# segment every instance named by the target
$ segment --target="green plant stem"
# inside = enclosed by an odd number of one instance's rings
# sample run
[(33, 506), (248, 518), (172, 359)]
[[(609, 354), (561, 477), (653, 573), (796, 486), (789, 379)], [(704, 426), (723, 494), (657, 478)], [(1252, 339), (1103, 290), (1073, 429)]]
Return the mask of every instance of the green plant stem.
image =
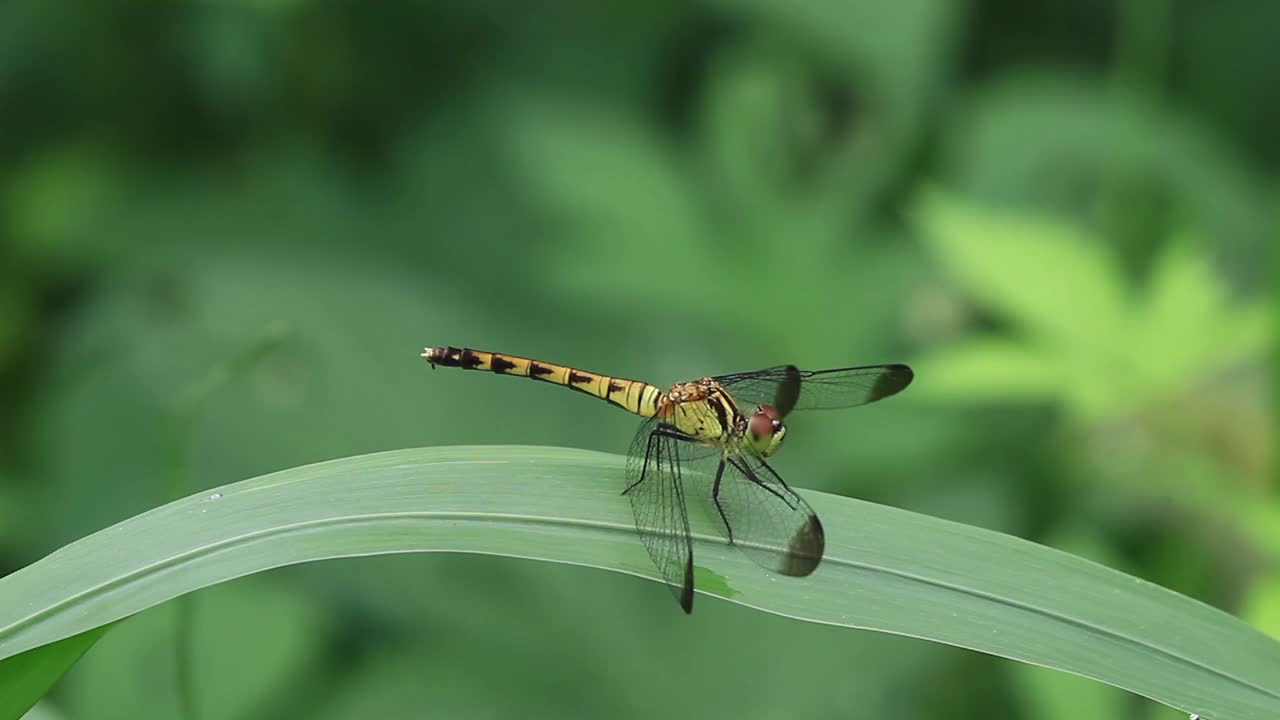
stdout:
[[(166, 497), (177, 498), (194, 491), (191, 467), (191, 448), (195, 424), (210, 400), (219, 390), (241, 378), (256, 367), (261, 360), (281, 343), (287, 335), (286, 328), (278, 325), (266, 328), (255, 340), (211, 367), (204, 376), (190, 383), (180, 395), (172, 410), (168, 426), (168, 441), (170, 470)], [(173, 649), (176, 687), (181, 716), (186, 720), (199, 720), (194, 665), (194, 640), (193, 635), (196, 613), (193, 594), (186, 594), (176, 599)]]
[(1111, 81), (1113, 101), (1120, 112), (1108, 164), (1104, 169), (1098, 205), (1098, 214), (1103, 232), (1120, 250), (1129, 269), (1146, 265), (1138, 253), (1148, 245), (1135, 235), (1140, 229), (1141, 219), (1131, 209), (1142, 200), (1146, 180), (1139, 175), (1133, 158), (1137, 148), (1145, 139), (1135, 134), (1135, 117), (1141, 112), (1159, 108), (1168, 53), (1171, 8), (1168, 0), (1127, 0), (1118, 5)]

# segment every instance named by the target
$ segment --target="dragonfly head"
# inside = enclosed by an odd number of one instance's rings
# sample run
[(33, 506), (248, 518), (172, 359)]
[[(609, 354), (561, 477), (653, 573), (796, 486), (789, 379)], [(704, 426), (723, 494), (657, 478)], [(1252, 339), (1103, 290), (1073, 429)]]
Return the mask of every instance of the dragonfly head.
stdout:
[(781, 445), (785, 437), (786, 429), (780, 413), (772, 405), (762, 404), (756, 408), (748, 421), (747, 434), (752, 447), (762, 458), (772, 455)]

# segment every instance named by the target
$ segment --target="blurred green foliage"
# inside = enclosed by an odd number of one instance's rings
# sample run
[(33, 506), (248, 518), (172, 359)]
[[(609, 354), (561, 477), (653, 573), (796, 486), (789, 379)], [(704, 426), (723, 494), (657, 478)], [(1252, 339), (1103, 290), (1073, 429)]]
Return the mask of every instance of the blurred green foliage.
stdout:
[[(909, 360), (921, 371), (912, 391), (880, 407), (795, 420), (779, 466), (793, 482), (1003, 530), (1086, 555), (1250, 618), (1274, 634), (1280, 594), (1280, 509), (1273, 469), (1274, 418), (1265, 366), (1276, 321), (1264, 304), (1277, 231), (1280, 101), (1277, 3), (1103, 2), (704, 3), (584, 4), (124, 0), (87, 5), (19, 0), (0, 6), (0, 573), (18, 568), (68, 541), (188, 491), (320, 459), (395, 447), (487, 442), (570, 445), (619, 452), (627, 447), (634, 419), (575, 395), (514, 381), (429, 371), (415, 355), (423, 344), (469, 344), (663, 382), (789, 362), (812, 367)], [(683, 620), (659, 587), (611, 574), (483, 557), (410, 557), (330, 562), (246, 579), (194, 596), (190, 623), (165, 606), (114, 628), (36, 710), (43, 717), (175, 716), (174, 625), (191, 632), (196, 703), (202, 718), (440, 714), (446, 716), (850, 715), (903, 717), (1169, 717), (1164, 711), (1109, 689), (918, 641), (805, 626), (711, 601)], [(194, 390), (267, 339), (270, 347), (186, 414)]]

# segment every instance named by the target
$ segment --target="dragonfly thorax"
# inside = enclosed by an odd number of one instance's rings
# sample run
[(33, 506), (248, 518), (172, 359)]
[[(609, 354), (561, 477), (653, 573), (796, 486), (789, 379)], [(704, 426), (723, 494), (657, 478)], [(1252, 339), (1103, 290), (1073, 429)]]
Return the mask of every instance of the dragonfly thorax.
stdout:
[(706, 444), (722, 444), (744, 435), (745, 421), (731, 397), (710, 377), (701, 380), (673, 385), (664, 395), (658, 405), (657, 415), (677, 431), (691, 439)]
[(708, 444), (731, 443), (760, 458), (768, 457), (778, 450), (787, 434), (779, 411), (770, 404), (758, 405), (750, 415), (744, 414), (729, 393), (710, 377), (697, 381), (673, 385), (664, 395), (659, 405), (657, 414), (678, 431), (693, 440)]

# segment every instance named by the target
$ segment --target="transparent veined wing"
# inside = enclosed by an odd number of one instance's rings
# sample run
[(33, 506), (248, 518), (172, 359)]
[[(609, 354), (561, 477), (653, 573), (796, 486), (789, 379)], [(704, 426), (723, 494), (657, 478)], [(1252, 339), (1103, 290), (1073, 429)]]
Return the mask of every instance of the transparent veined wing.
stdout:
[(783, 481), (772, 468), (761, 460), (739, 452), (730, 452), (726, 457), (708, 465), (698, 477), (709, 485), (696, 493), (707, 500), (711, 515), (721, 520), (729, 540), (757, 564), (770, 571), (785, 575), (801, 577), (811, 574), (821, 561), (825, 548), (825, 535), (819, 519), (807, 502)]
[(737, 400), (744, 412), (749, 412), (751, 405), (771, 404), (784, 416), (795, 410), (846, 408), (873, 402), (897, 393), (909, 385), (913, 378), (913, 372), (907, 365), (889, 364), (822, 370), (801, 370), (792, 365), (779, 366), (756, 371), (724, 375), (713, 378)]
[(636, 525), (645, 548), (685, 613), (691, 613), (693, 600), (693, 550), (687, 514), (684, 486), (681, 475), (681, 449), (690, 445), (665, 429), (658, 419), (654, 418), (644, 423), (636, 435), (628, 457), (625, 494), (630, 500)]

